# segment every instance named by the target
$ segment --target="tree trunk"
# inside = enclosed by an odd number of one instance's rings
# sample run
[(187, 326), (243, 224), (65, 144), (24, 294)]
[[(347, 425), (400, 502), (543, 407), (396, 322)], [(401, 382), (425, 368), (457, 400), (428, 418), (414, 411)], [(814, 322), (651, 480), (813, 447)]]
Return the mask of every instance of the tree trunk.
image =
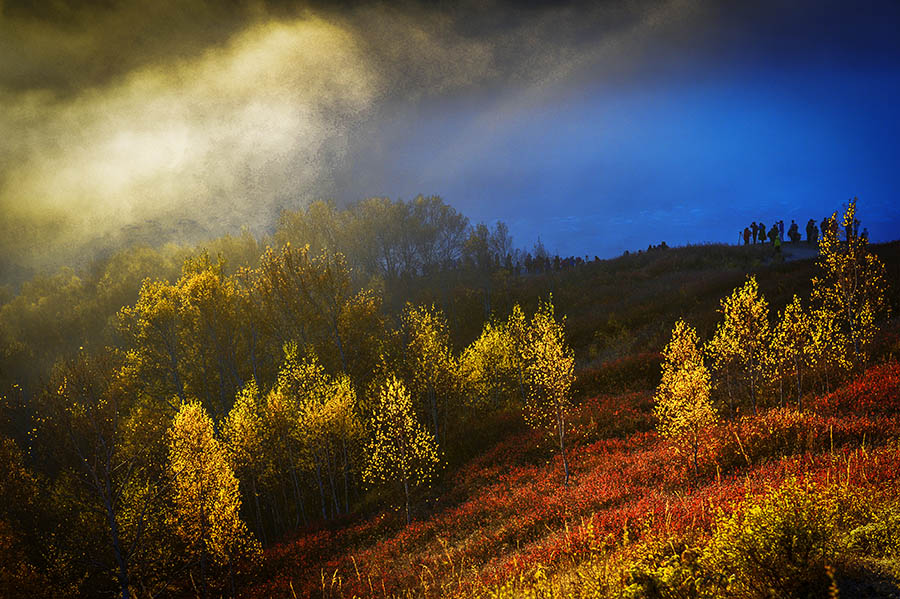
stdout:
[(564, 470), (564, 486), (568, 486), (570, 475), (565, 446), (565, 417), (562, 410), (562, 408), (558, 403), (557, 408), (557, 418), (559, 441), (563, 464)]
[(408, 478), (404, 473), (403, 480), (404, 489), (405, 497), (405, 504), (406, 522), (407, 526), (411, 523), (410, 510), (409, 488), (408, 483)]
[(255, 477), (252, 472), (250, 475), (251, 483), (251, 491), (254, 497), (255, 510), (257, 523), (257, 527), (263, 546), (267, 545), (259, 498), (259, 494), (257, 490)]
[(317, 457), (314, 461), (315, 465), (316, 475), (318, 486), (320, 492), (321, 508), (322, 515), (323, 519), (327, 519), (326, 508), (327, 503), (326, 501), (323, 483), (321, 473), (321, 465)]
[(349, 463), (346, 437), (342, 437), (343, 468), (344, 490), (345, 513), (349, 514)]

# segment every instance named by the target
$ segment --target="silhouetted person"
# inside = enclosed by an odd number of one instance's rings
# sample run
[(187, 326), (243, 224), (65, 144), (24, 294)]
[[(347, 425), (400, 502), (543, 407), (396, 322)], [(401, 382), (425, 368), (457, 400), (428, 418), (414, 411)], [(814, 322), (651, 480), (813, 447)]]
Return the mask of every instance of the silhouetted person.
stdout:
[(869, 238), (869, 234), (867, 228), (864, 227), (862, 232), (861, 235), (861, 239), (867, 242), (868, 242)]
[(752, 239), (754, 244), (758, 243), (757, 242), (758, 232), (758, 226), (756, 222), (755, 221), (751, 223), (752, 235)]
[(763, 222), (758, 222), (759, 232), (759, 243), (766, 243), (767, 231), (766, 227)]
[[(779, 232), (777, 224), (773, 224), (771, 228), (768, 233), (768, 238), (773, 245), (774, 245), (776, 241), (780, 240), (779, 236)], [(780, 242), (779, 247), (780, 249)]]
[(816, 229), (815, 223), (813, 219), (809, 219), (806, 226), (806, 238), (808, 244), (812, 244), (814, 235), (813, 230)]
[(798, 243), (802, 237), (799, 233), (799, 228), (797, 223), (792, 219), (791, 224), (788, 231), (788, 236), (792, 244), (793, 243)]
[(743, 231), (743, 235), (744, 245), (748, 245), (750, 240), (751, 234), (750, 228), (749, 227), (745, 227)]
[(784, 222), (783, 220), (779, 220), (777, 224), (778, 226), (779, 235), (779, 239), (782, 243), (784, 240)]

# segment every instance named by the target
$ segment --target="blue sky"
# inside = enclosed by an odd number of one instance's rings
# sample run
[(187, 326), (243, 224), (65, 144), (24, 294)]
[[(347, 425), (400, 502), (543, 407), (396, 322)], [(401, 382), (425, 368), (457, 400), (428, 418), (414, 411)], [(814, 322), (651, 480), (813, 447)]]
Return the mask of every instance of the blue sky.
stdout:
[(612, 256), (664, 240), (671, 245), (705, 242), (735, 242), (738, 230), (753, 221), (796, 220), (803, 231), (806, 221), (841, 209), (852, 196), (860, 197), (859, 212), (874, 241), (896, 239), (900, 230), (900, 163), (897, 100), (900, 95), (900, 43), (893, 39), (866, 40), (867, 35), (884, 35), (884, 14), (858, 15), (840, 29), (841, 10), (819, 11), (824, 22), (779, 22), (776, 14), (764, 16), (781, 27), (759, 32), (748, 26), (736, 40), (708, 39), (708, 32), (699, 32), (700, 42), (682, 47), (650, 48), (634, 67), (611, 77), (589, 71), (537, 95), (530, 89), (506, 88), (492, 94), (464, 96), (430, 106), (411, 121), (385, 126), (390, 162), (356, 179), (348, 195), (365, 194), (364, 189), (409, 198), (418, 193), (437, 193), (475, 220), (505, 220), (520, 245), (529, 246), (539, 235), (549, 248), (564, 254)]

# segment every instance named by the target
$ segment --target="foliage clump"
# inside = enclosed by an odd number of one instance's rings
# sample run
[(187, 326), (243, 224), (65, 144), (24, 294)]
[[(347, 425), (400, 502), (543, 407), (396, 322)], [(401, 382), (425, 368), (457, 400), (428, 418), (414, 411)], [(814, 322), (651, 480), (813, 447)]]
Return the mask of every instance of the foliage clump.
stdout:
[(525, 420), (534, 428), (550, 431), (558, 441), (564, 469), (564, 484), (568, 486), (570, 474), (566, 450), (566, 433), (567, 417), (571, 408), (570, 389), (574, 380), (574, 353), (565, 341), (564, 322), (556, 320), (552, 299), (541, 303), (528, 328), (522, 350), (528, 392), (525, 408)]
[(696, 330), (680, 319), (674, 327), (671, 340), (663, 352), (662, 379), (656, 393), (654, 412), (659, 422), (659, 430), (662, 435), (675, 440), (684, 453), (691, 456), (695, 475), (698, 467), (698, 455), (703, 431), (716, 420), (716, 414), (710, 399), (710, 375), (703, 362)]
[(364, 479), (370, 483), (396, 483), (402, 486), (405, 499), (405, 512), (407, 525), (410, 521), (410, 499), (411, 487), (429, 483), (440, 462), (437, 445), (432, 435), (416, 421), (410, 396), (402, 382), (392, 375), (381, 387), (378, 406), (372, 425), (373, 435), (366, 448), (368, 460), (363, 473)]
[(814, 278), (812, 299), (817, 308), (836, 320), (835, 342), (846, 345), (847, 360), (855, 366), (864, 366), (868, 361), (870, 347), (877, 330), (877, 319), (887, 313), (888, 309), (885, 293), (885, 267), (878, 257), (868, 251), (868, 238), (856, 234), (856, 197), (849, 202), (841, 223), (845, 232), (845, 242), (839, 241), (837, 213), (832, 215), (819, 243), (819, 267), (823, 274)]

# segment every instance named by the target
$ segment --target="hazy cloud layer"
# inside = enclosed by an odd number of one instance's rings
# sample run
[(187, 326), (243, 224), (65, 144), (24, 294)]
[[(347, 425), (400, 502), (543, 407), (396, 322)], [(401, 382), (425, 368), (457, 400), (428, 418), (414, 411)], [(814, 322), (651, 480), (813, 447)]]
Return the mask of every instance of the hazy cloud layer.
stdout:
[[(545, 218), (548, 202), (563, 221), (574, 213), (603, 214), (628, 191), (644, 189), (613, 216), (623, 223), (671, 209), (634, 166), (645, 164), (652, 172), (654, 155), (679, 156), (679, 147), (663, 152), (645, 126), (664, 131), (671, 125), (655, 113), (623, 111), (621, 102), (642, 106), (671, 80), (689, 88), (707, 83), (697, 77), (705, 62), (756, 66), (788, 56), (831, 64), (829, 55), (852, 56), (861, 36), (823, 43), (847, 24), (831, 18), (818, 23), (819, 12), (773, 4), (754, 11), (689, 0), (517, 5), (475, 2), (435, 8), (428, 4), (345, 4), (340, 8), (272, 2), (139, 1), (34, 3), (0, 2), (0, 279), (74, 260), (120, 243), (139, 241), (196, 240), (248, 227), (259, 234), (272, 224), (279, 209), (326, 196), (348, 202), (368, 195), (440, 194), (474, 218), (505, 218), (520, 236), (530, 236)], [(586, 209), (560, 186), (576, 191), (585, 177), (608, 182)], [(528, 174), (551, 169), (555, 196)], [(877, 34), (864, 39), (871, 55), (883, 55)], [(621, 160), (614, 144), (630, 148), (630, 160)], [(878, 22), (877, 3), (860, 9)], [(784, 21), (804, 26), (778, 31)], [(646, 138), (648, 143), (636, 149), (630, 140)]]
[[(423, 99), (443, 98), (460, 91), (514, 85), (526, 88), (553, 85), (586, 58), (580, 53), (575, 8), (514, 13), (495, 6), (441, 13), (410, 4), (403, 8), (371, 7), (327, 12), (309, 8), (293, 10), (256, 4), (219, 6), (192, 2), (97, 4), (36, 13), (8, 5), (0, 29), (3, 45), (0, 62), (0, 129), (5, 133), (0, 152), (0, 205), (3, 209), (2, 250), (10, 263), (36, 267), (57, 262), (65, 251), (82, 251), (85, 243), (145, 235), (153, 238), (220, 234), (248, 226), (257, 232), (271, 223), (278, 207), (299, 204), (311, 197), (341, 196), (335, 182), (354, 178), (356, 169), (379, 163), (376, 135), (382, 119), (413, 118)], [(611, 14), (612, 26), (643, 18), (640, 13)]]

